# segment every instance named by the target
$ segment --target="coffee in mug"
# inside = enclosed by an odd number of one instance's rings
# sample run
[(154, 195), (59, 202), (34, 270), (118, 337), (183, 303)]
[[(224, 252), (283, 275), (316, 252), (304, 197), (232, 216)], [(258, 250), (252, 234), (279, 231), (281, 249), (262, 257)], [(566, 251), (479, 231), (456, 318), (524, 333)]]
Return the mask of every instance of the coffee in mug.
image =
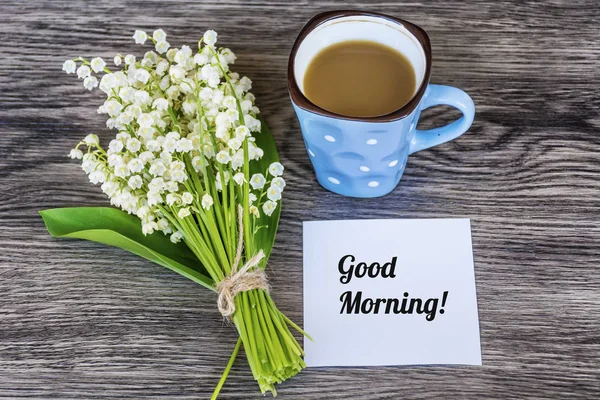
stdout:
[(393, 48), (374, 41), (362, 40), (352, 40), (337, 43), (324, 48), (311, 60), (304, 77), (304, 93), (310, 101), (324, 109), (339, 114), (355, 117), (371, 117), (389, 114), (407, 104), (416, 92), (416, 75), (411, 63), (406, 56)]

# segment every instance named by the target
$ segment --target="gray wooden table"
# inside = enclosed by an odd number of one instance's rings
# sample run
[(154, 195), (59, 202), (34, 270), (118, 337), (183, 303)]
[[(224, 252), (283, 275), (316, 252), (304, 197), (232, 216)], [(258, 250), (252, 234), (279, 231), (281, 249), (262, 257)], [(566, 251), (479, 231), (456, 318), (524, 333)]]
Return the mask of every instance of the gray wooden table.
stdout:
[[(111, 56), (117, 52), (140, 52), (130, 37), (134, 29), (166, 29), (172, 44), (194, 43), (207, 28), (218, 30), (220, 41), (237, 52), (236, 70), (252, 78), (258, 103), (276, 138), (289, 183), (269, 273), (276, 302), (294, 320), (302, 322), (302, 221), (310, 219), (471, 217), (483, 356), (483, 367), (442, 367), (330, 368), (310, 369), (278, 387), (281, 399), (600, 398), (600, 5), (595, 1), (510, 2), (506, 1), (367, 2), (306, 1), (241, 3), (233, 0), (204, 2), (130, 1), (49, 1), (43, 2), (2, 0), (0, 8), (0, 398), (157, 398), (180, 399), (207, 398), (218, 380), (236, 340), (236, 333), (222, 322), (211, 293), (177, 275), (123, 251), (83, 241), (55, 240), (48, 235), (36, 210), (60, 206), (108, 204), (100, 189), (89, 184), (79, 165), (65, 157), (71, 147), (88, 132), (98, 132), (104, 140), (114, 133), (105, 130), (103, 117), (94, 112), (101, 95), (85, 92), (76, 80), (60, 71), (63, 59), (79, 56)], [(315, 182), (286, 90), (286, 65), (290, 47), (301, 26), (315, 13), (338, 8), (368, 9), (398, 16), (424, 27), (431, 35), (434, 57), (432, 82), (459, 86), (471, 94), (477, 106), (476, 120), (468, 133), (455, 141), (411, 156), (401, 184), (388, 197), (366, 200), (344, 198), (326, 191)], [(245, 361), (238, 358), (221, 398), (242, 399), (261, 398)], [(446, 108), (424, 113), (423, 127), (443, 124), (458, 115)]]

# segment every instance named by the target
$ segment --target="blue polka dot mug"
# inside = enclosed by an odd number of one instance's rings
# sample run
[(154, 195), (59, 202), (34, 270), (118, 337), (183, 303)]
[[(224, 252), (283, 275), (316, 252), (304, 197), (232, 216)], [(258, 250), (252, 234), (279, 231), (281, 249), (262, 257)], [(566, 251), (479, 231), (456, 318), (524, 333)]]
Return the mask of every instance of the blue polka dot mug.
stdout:
[[(342, 195), (365, 198), (382, 196), (392, 191), (401, 179), (409, 154), (452, 140), (463, 134), (473, 123), (475, 108), (472, 99), (463, 91), (454, 87), (429, 84), (431, 65), (431, 46), (427, 34), (419, 27), (399, 19), (380, 14), (351, 11), (334, 11), (320, 14), (311, 19), (300, 33), (292, 49), (288, 67), (288, 85), (293, 106), (298, 117), (305, 144), (319, 183), (328, 190)], [(412, 99), (401, 108), (387, 115), (372, 117), (351, 117), (330, 112), (310, 102), (303, 93), (303, 79), (309, 63), (325, 46), (348, 40), (372, 40), (396, 49), (408, 58), (414, 69), (417, 80), (416, 91)], [(456, 108), (463, 113), (461, 118), (445, 126), (424, 131), (416, 129), (421, 110), (438, 105), (448, 105)]]

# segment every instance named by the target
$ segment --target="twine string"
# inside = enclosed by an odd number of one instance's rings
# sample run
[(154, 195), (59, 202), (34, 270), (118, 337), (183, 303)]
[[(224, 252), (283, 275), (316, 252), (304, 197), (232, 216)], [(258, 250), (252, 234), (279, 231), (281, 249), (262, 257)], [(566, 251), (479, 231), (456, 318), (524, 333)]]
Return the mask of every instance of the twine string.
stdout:
[(219, 311), (224, 317), (229, 317), (233, 315), (236, 309), (234, 299), (240, 293), (254, 289), (262, 289), (269, 292), (269, 287), (267, 278), (263, 269), (257, 268), (260, 262), (265, 256), (262, 249), (255, 255), (251, 258), (238, 270), (238, 267), (241, 261), (243, 248), (243, 208), (239, 204), (238, 211), (238, 244), (235, 258), (231, 268), (231, 273), (216, 285), (218, 296), (217, 303)]

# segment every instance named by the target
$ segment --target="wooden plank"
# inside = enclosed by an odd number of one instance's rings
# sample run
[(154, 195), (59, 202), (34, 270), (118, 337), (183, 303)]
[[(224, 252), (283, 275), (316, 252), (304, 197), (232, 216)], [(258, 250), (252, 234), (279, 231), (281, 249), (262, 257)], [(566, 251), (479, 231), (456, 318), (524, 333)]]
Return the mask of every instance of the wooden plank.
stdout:
[[(287, 399), (600, 398), (600, 195), (600, 69), (600, 5), (595, 1), (482, 1), (475, 3), (437, 0), (423, 3), (306, 1), (207, 2), (27, 1), (3, 0), (0, 9), (0, 204), (0, 398), (59, 398), (63, 399), (128, 398), (206, 399), (217, 382), (237, 337), (233, 329), (222, 322), (213, 294), (175, 274), (122, 251), (82, 241), (53, 240), (46, 232), (36, 210), (58, 206), (107, 204), (104, 196), (65, 155), (78, 139), (90, 132), (98, 132), (104, 141), (111, 135), (95, 110), (101, 97), (83, 90), (75, 79), (60, 72), (64, 59), (81, 55), (110, 57), (117, 52), (142, 52), (130, 37), (135, 29), (164, 28), (173, 46), (195, 42), (207, 28), (218, 30), (220, 41), (239, 55), (234, 69), (252, 78), (258, 103), (277, 140), (288, 183), (278, 238), (271, 260), (269, 273), (277, 305), (297, 322), (302, 323), (302, 221), (319, 219), (469, 217), (472, 224), (484, 367), (321, 368), (308, 370), (279, 387), (280, 396)], [(411, 156), (400, 186), (383, 199), (358, 200), (340, 197), (322, 189), (315, 181), (286, 90), (286, 65), (291, 44), (304, 22), (320, 11), (340, 8), (367, 9), (391, 14), (421, 25), (431, 36), (434, 55), (432, 82), (459, 86), (471, 94), (478, 109), (472, 129), (458, 140)], [(221, 398), (244, 399), (261, 397), (243, 358), (238, 358)], [(441, 125), (458, 115), (445, 109), (426, 112), (422, 126)]]

